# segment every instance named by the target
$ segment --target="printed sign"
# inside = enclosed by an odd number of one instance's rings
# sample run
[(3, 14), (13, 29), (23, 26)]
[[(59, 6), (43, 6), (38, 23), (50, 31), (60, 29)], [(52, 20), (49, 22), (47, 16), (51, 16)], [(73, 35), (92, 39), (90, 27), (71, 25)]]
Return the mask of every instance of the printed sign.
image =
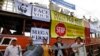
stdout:
[(55, 28), (56, 35), (57, 33), (60, 37), (61, 36), (65, 35), (66, 31), (66, 28), (64, 24), (62, 23), (58, 23)]
[(32, 19), (45, 21), (48, 22), (50, 22), (50, 11), (47, 9), (36, 6), (33, 6)]
[(31, 30), (31, 36), (33, 39), (33, 43), (36, 44), (43, 44), (43, 39), (47, 39), (47, 44), (49, 44), (49, 29), (38, 28), (32, 27)]
[(28, 16), (31, 16), (31, 10), (32, 12), (31, 8), (32, 10), (32, 5), (28, 3), (23, 3), (19, 1), (15, 0), (14, 0), (15, 4), (16, 11), (17, 9), (19, 13), (20, 12), (22, 14), (24, 14)]
[(75, 10), (75, 5), (67, 2), (63, 0), (51, 0), (51, 2), (54, 2), (61, 5), (71, 9)]

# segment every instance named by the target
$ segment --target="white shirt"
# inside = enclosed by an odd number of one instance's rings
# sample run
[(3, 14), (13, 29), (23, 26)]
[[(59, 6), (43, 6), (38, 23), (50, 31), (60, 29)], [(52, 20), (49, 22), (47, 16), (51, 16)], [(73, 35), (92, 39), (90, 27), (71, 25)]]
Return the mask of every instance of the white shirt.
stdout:
[[(58, 55), (56, 56), (63, 56), (63, 54), (61, 50), (62, 49), (58, 50)], [(58, 43), (58, 47), (61, 48), (62, 47), (60, 43)]]
[(4, 56), (22, 56), (21, 48), (20, 45), (16, 45), (16, 46), (11, 45), (7, 47), (5, 51)]
[[(71, 46), (74, 52), (75, 52), (75, 56), (87, 56), (86, 53), (86, 49), (84, 43), (77, 44), (79, 43), (75, 43)], [(78, 52), (77, 53), (77, 51), (78, 51)]]

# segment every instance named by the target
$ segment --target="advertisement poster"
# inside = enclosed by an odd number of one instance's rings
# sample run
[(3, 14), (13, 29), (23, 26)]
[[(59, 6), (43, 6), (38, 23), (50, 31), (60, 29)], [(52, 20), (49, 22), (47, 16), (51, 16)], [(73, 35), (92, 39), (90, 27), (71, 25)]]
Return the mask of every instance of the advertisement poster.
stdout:
[(56, 38), (57, 36), (61, 36), (63, 38), (77, 38), (75, 37), (79, 36), (83, 38), (85, 38), (85, 33), (84, 30), (85, 32), (84, 28), (85, 30), (84, 25), (82, 21), (83, 20), (78, 19), (73, 17), (73, 18), (67, 15), (63, 14), (60, 13), (55, 11), (51, 11), (51, 19), (52, 17), (51, 26), (51, 36), (52, 38)]
[(36, 44), (43, 44), (43, 39), (47, 39), (47, 44), (49, 44), (49, 37), (50, 33), (49, 35), (49, 29), (38, 28), (32, 27), (31, 30), (31, 36), (33, 40), (33, 43)]

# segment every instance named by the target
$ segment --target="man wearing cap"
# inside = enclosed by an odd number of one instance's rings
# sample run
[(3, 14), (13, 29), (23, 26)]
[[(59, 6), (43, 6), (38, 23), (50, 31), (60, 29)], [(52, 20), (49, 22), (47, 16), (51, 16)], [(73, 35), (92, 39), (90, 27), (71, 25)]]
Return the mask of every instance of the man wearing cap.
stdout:
[(22, 52), (21, 47), (20, 45), (17, 45), (17, 40), (15, 38), (13, 41), (12, 39), (12, 44), (7, 47), (5, 51), (4, 56), (22, 56)]

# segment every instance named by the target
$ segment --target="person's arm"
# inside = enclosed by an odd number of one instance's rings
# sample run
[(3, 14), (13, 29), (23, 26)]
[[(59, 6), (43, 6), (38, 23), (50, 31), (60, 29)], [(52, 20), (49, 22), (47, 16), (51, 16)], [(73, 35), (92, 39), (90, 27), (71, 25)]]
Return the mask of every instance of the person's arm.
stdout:
[(84, 44), (83, 49), (84, 47), (84, 52), (85, 56), (87, 56), (86, 48)]
[(72, 50), (74, 53), (78, 53), (78, 49), (77, 45), (73, 44), (71, 46)]
[(60, 48), (54, 45), (52, 46), (52, 50), (59, 50)]
[(56, 46), (54, 45), (51, 47), (52, 51), (52, 55), (55, 56), (55, 50), (57, 50)]
[(22, 56), (22, 50), (20, 45), (18, 45), (18, 48), (19, 56)]
[(43, 52), (42, 56), (44, 56), (44, 48), (42, 44), (41, 46), (43, 50)]
[(70, 47), (66, 44), (62, 44), (64, 45), (59, 48), (60, 49), (66, 49)]
[(82, 43), (77, 47), (84, 47), (85, 45), (86, 44)]
[(26, 46), (25, 51), (28, 51), (29, 44), (27, 45)]
[(9, 51), (8, 46), (5, 51), (4, 56), (9, 56)]
[(21, 46), (19, 46), (20, 52), (20, 56), (22, 56), (22, 50)]
[(50, 45), (48, 45), (49, 52), (50, 56), (54, 55), (53, 54), (53, 51)]
[(72, 48), (72, 49), (74, 53), (78, 53), (78, 48)]

